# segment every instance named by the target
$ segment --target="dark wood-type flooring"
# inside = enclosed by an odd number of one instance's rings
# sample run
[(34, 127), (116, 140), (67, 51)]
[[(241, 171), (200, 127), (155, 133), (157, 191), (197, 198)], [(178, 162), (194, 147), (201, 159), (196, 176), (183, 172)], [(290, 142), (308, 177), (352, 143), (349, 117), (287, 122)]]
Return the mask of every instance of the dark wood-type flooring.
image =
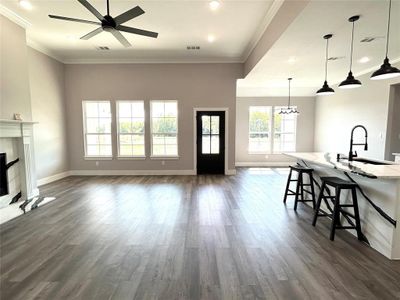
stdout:
[(286, 206), (281, 203), (288, 169), (239, 169), (237, 176), (147, 176), (70, 177), (42, 187), (42, 195), (58, 197), (55, 201), (1, 226), (1, 300), (22, 299), (264, 299), (400, 299), (400, 261), (391, 261), (359, 241), (346, 231), (339, 231), (334, 242), (329, 241), (329, 220), (323, 217), (315, 229), (311, 226), (312, 209), (300, 204), (297, 213), (293, 211), (293, 200), (289, 199)]

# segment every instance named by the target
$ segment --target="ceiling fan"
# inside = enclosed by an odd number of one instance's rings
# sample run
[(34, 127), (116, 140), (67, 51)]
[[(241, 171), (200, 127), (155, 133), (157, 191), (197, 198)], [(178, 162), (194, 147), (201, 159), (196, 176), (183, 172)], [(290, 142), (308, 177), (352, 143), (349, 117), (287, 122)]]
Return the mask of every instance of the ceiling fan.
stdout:
[(103, 31), (110, 32), (123, 46), (128, 47), (132, 46), (126, 38), (122, 35), (120, 31), (141, 35), (154, 38), (157, 38), (158, 33), (154, 32), (131, 27), (123, 26), (122, 24), (145, 13), (139, 6), (137, 6), (121, 14), (114, 18), (109, 14), (109, 0), (107, 0), (107, 14), (103, 16), (86, 0), (78, 0), (81, 4), (93, 14), (100, 22), (86, 20), (67, 17), (54, 15), (49, 15), (50, 18), (76, 22), (95, 25), (99, 25), (102, 26), (81, 37), (82, 40), (87, 40), (102, 32)]

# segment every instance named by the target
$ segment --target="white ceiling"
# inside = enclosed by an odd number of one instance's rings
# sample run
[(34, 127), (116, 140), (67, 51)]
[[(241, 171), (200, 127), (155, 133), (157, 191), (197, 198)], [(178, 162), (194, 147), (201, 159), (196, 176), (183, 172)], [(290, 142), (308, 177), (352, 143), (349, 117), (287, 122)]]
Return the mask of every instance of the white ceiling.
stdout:
[[(334, 36), (330, 41), (329, 56), (344, 57), (346, 58), (329, 62), (329, 74), (328, 81), (330, 85), (340, 82), (345, 79), (349, 70), (349, 61), (351, 24), (346, 20), (353, 15), (361, 15), (360, 20), (355, 23), (355, 45), (354, 52), (353, 73), (360, 74), (368, 72), (382, 64), (384, 56), (388, 6), (389, 1), (377, 0), (340, 1), (317, 0), (310, 3), (295, 20), (245, 79), (238, 81), (238, 96), (286, 96), (288, 92), (288, 85), (287, 78), (292, 77), (293, 94), (299, 96), (315, 95), (315, 93), (322, 85), (324, 78), (325, 41), (322, 36), (331, 32)], [(389, 57), (392, 62), (400, 61), (400, 0), (394, 0), (392, 4), (392, 15)], [(361, 38), (377, 36), (382, 38), (370, 43), (360, 43)], [(370, 57), (370, 61), (366, 63), (361, 63), (357, 61), (364, 56)]]
[[(78, 39), (95, 28), (96, 26), (50, 19), (47, 14), (52, 14), (97, 21), (93, 15), (89, 12), (76, 0), (30, 0), (33, 10), (26, 10), (20, 7), (17, 0), (2, 0), (2, 5), (31, 24), (27, 29), (28, 43), (47, 52), (65, 62), (118, 61), (242, 61), (258, 31), (261, 31), (267, 12), (274, 0), (248, 0), (234, 1), (222, 0), (220, 7), (217, 11), (211, 11), (209, 7), (209, 1), (174, 0), (148, 1), (110, 0), (110, 14), (115, 17), (138, 4), (146, 13), (124, 24), (130, 26), (158, 32), (158, 39), (144, 37), (127, 33), (123, 35), (132, 43), (133, 47), (125, 49), (108, 33), (104, 32), (88, 41)], [(105, 15), (106, 7), (106, 0), (88, 0), (95, 8)], [(200, 45), (201, 51), (190, 51), (186, 49), (187, 45)], [(107, 52), (94, 50), (98, 46), (109, 46), (112, 50)], [(215, 35), (215, 40), (212, 44), (206, 40), (209, 34)]]

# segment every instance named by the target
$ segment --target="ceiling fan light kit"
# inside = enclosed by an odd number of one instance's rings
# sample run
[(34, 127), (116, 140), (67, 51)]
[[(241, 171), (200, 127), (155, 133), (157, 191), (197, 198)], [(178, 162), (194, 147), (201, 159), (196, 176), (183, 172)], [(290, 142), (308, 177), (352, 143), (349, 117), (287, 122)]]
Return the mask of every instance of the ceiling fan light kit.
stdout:
[(111, 33), (124, 47), (130, 47), (132, 46), (128, 40), (122, 35), (121, 31), (124, 32), (140, 35), (154, 38), (158, 38), (158, 33), (154, 32), (126, 26), (122, 25), (124, 23), (141, 15), (145, 13), (139, 6), (137, 6), (121, 14), (114, 18), (109, 14), (110, 8), (109, 4), (109, 0), (107, 0), (107, 14), (103, 16), (86, 0), (77, 0), (99, 20), (97, 21), (93, 21), (73, 18), (61, 16), (53, 15), (49, 15), (50, 18), (62, 20), (82, 23), (101, 26), (96, 29), (81, 37), (82, 40), (87, 40), (91, 38), (104, 31)]
[(393, 78), (399, 76), (400, 76), (400, 71), (398, 68), (391, 66), (388, 56), (389, 43), (390, 33), (391, 8), (391, 0), (389, 0), (388, 22), (387, 26), (386, 45), (386, 49), (385, 58), (383, 63), (379, 69), (372, 73), (370, 80), (379, 80)]

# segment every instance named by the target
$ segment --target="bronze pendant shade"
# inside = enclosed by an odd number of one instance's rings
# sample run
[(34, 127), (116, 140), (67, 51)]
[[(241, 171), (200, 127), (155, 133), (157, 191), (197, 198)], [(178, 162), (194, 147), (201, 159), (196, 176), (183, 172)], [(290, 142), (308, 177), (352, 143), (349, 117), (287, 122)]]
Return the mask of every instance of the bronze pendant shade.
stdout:
[(400, 76), (400, 71), (398, 68), (391, 66), (388, 56), (389, 41), (390, 35), (390, 31), (391, 9), (391, 3), (392, 1), (390, 0), (389, 3), (388, 22), (387, 26), (386, 47), (386, 52), (384, 61), (380, 68), (374, 72), (371, 76), (371, 80), (379, 80), (393, 78), (399, 76)]
[(329, 86), (327, 81), (328, 63), (328, 57), (329, 39), (333, 36), (332, 34), (328, 34), (323, 37), (326, 41), (325, 64), (325, 80), (323, 86), (317, 92), (318, 95), (330, 95), (335, 93), (334, 89)]
[(354, 23), (361, 17), (357, 16), (351, 16), (348, 21), (352, 23), (351, 45), (350, 60), (350, 69), (347, 78), (339, 84), (339, 88), (346, 89), (348, 89), (357, 88), (361, 86), (361, 82), (354, 77), (352, 71), (353, 50), (354, 40)]

